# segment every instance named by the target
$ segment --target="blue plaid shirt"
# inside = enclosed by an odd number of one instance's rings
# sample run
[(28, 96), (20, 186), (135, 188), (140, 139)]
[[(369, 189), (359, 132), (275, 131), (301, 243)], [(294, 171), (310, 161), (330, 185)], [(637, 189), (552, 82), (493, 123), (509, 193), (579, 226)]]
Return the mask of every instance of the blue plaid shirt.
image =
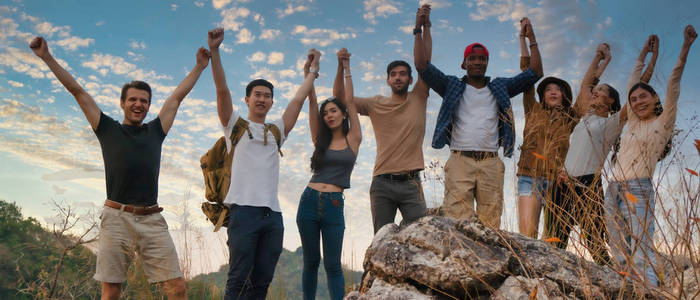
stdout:
[[(432, 148), (439, 149), (450, 143), (454, 116), (466, 87), (466, 76), (461, 79), (455, 76), (447, 76), (429, 62), (425, 70), (418, 70), (419, 76), (435, 91), (442, 97), (443, 101), (440, 108), (432, 141)], [(513, 151), (515, 131), (510, 98), (519, 94), (537, 82), (541, 77), (530, 68), (514, 77), (510, 78), (497, 78), (492, 81), (487, 77), (487, 85), (497, 102), (499, 112), (498, 133), (498, 144), (504, 148), (504, 156), (511, 157)]]

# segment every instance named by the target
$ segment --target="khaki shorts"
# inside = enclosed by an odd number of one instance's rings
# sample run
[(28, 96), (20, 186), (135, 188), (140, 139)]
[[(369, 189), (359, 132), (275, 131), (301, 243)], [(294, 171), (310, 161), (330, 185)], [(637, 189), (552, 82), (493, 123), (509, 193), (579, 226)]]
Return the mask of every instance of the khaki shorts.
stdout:
[(105, 206), (101, 218), (97, 257), (97, 265), (94, 279), (101, 282), (116, 283), (125, 283), (128, 269), (135, 252), (139, 255), (143, 265), (144, 271), (150, 283), (161, 282), (184, 276), (180, 269), (178, 256), (172, 239), (169, 233), (167, 224), (161, 213), (155, 213), (148, 215), (137, 215)]

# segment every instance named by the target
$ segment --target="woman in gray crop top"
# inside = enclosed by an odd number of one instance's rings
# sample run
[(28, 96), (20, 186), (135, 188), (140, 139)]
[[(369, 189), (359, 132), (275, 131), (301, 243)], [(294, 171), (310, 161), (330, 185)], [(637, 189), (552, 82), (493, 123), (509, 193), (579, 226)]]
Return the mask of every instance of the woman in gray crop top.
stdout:
[[(301, 196), (296, 219), (302, 243), (304, 266), (302, 276), (302, 284), (304, 299), (315, 299), (320, 255), (321, 233), (323, 237), (323, 257), (327, 278), (330, 299), (342, 299), (345, 291), (341, 262), (342, 245), (345, 226), (343, 209), (344, 205), (343, 190), (350, 187), (350, 178), (355, 162), (362, 137), (358, 114), (353, 101), (353, 88), (349, 65), (350, 53), (344, 48), (337, 52), (338, 66), (333, 89), (334, 97), (328, 99), (321, 104), (320, 110), (317, 110), (315, 89), (309, 93), (309, 117), (311, 137), (315, 147), (311, 160), (312, 178)], [(305, 74), (316, 70), (310, 70), (311, 56), (304, 66)]]

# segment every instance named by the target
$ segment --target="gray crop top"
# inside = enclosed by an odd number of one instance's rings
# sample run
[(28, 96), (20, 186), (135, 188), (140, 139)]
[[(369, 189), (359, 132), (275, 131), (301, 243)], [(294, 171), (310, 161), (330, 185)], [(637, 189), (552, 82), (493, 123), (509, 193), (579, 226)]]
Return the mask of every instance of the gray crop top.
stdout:
[(316, 170), (310, 180), (313, 183), (323, 183), (335, 185), (345, 189), (350, 187), (350, 178), (357, 157), (349, 146), (342, 150), (336, 150), (328, 149), (323, 156), (320, 169)]

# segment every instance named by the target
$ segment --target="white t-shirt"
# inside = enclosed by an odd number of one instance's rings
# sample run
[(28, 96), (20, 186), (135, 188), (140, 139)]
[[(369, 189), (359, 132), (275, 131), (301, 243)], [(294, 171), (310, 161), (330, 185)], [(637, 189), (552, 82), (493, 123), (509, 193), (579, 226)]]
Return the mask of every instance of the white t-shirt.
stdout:
[(498, 109), (496, 100), (488, 87), (484, 87), (480, 89), (467, 85), (461, 99), (457, 109), (454, 126), (452, 130), (452, 139), (450, 143), (450, 149), (464, 151), (481, 151), (498, 152)]
[(613, 144), (615, 143), (621, 132), (622, 126), (620, 126), (620, 111), (606, 118), (599, 116), (593, 113), (586, 114), (575, 127), (570, 137), (570, 147), (567, 154), (565, 162), (565, 167), (567, 174), (578, 177), (579, 176), (594, 174), (601, 168)]
[[(277, 196), (279, 179), (279, 155), (275, 138), (269, 130), (267, 136), (267, 145), (264, 145), (264, 124), (255, 123), (248, 120), (249, 128), (253, 138), (249, 138), (248, 132), (244, 133), (236, 146), (232, 162), (230, 187), (224, 203), (228, 205), (234, 204), (261, 207), (268, 207), (274, 211), (281, 212), (279, 201)], [(231, 146), (230, 135), (234, 125), (239, 117), (239, 113), (234, 111), (231, 116), (228, 125), (223, 129), (229, 151)], [(273, 122), (282, 132), (281, 143), (286, 140), (284, 123), (282, 119)]]

